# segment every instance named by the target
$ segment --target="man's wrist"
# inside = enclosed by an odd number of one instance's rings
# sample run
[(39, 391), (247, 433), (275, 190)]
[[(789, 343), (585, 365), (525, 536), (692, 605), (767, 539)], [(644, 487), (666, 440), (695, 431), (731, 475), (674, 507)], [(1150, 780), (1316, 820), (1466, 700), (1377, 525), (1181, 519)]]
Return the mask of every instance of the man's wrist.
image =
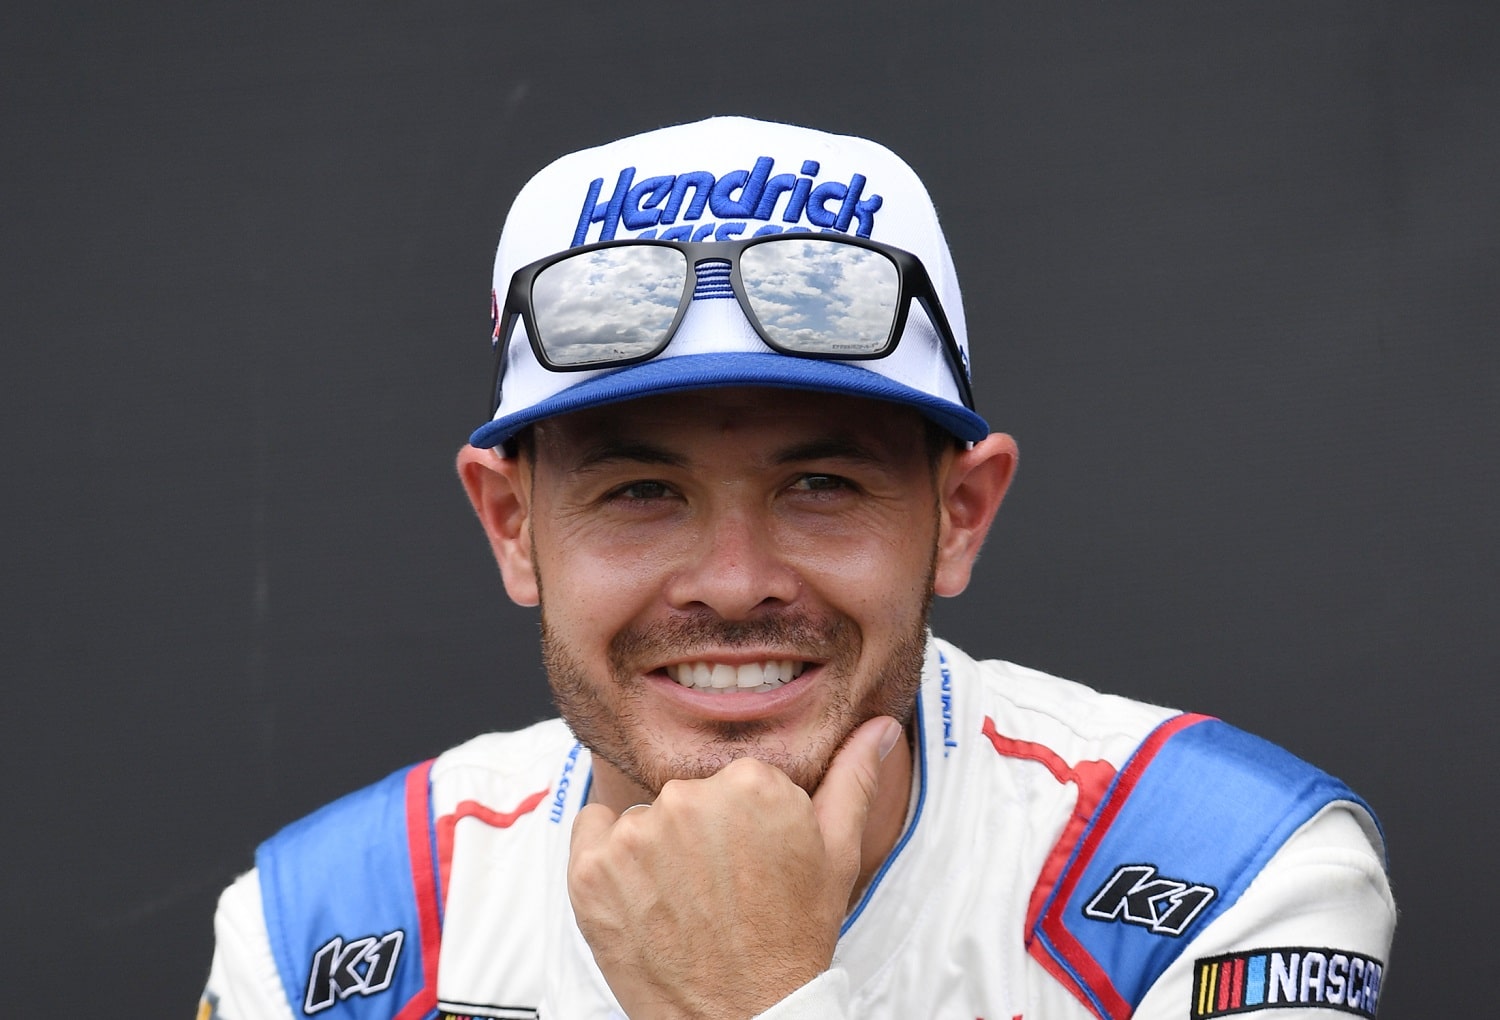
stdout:
[(767, 1010), (757, 1015), (753, 1020), (835, 1020), (848, 1014), (849, 982), (847, 972), (836, 965), (817, 976)]

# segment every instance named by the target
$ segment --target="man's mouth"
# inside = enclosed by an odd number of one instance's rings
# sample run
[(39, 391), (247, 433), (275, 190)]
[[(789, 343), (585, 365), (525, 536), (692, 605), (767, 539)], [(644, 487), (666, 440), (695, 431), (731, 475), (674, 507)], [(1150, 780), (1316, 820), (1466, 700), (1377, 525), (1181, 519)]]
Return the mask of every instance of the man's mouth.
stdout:
[(681, 686), (717, 693), (743, 692), (760, 693), (772, 691), (798, 677), (809, 667), (809, 663), (795, 660), (769, 660), (735, 665), (705, 661), (676, 663), (665, 667), (665, 671), (672, 680)]

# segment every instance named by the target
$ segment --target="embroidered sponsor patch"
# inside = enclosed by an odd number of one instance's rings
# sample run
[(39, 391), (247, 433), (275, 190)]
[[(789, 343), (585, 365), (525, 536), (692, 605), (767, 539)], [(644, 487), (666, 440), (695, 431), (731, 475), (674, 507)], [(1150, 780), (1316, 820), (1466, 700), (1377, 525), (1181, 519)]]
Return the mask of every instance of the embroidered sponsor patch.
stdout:
[(958, 748), (958, 742), (954, 736), (953, 685), (950, 667), (943, 653), (939, 649), (940, 689), (940, 698), (943, 734), (943, 754), (946, 759), (952, 750)]
[(1376, 1014), (1384, 966), (1381, 961), (1334, 948), (1285, 947), (1250, 951), (1195, 961), (1190, 1017), (1196, 1020), (1275, 1008), (1299, 1008), (1333, 1010), (1373, 1019)]
[(587, 189), (571, 246), (586, 244), (593, 224), (599, 224), (596, 241), (614, 240), (621, 229), (634, 232), (634, 237), (684, 241), (725, 240), (735, 237), (821, 228), (870, 238), (876, 213), (884, 202), (880, 194), (865, 194), (868, 178), (855, 172), (846, 181), (821, 179), (822, 169), (819, 160), (802, 160), (799, 173), (772, 173), (778, 167), (773, 156), (762, 156), (752, 166), (717, 176), (705, 169), (650, 177), (636, 182), (637, 167), (621, 168), (610, 196), (602, 198), (605, 178), (596, 178)]
[(404, 936), (404, 932), (398, 929), (383, 936), (370, 936), (345, 942), (341, 937), (335, 936), (316, 951), (312, 960), (303, 1010), (305, 1014), (311, 1015), (333, 1006), (352, 995), (368, 996), (385, 990), (391, 985)]
[(532, 1007), (508, 1005), (487, 1005), (442, 1001), (438, 1001), (438, 1020), (538, 1020), (540, 1013), (538, 1008)]
[(555, 789), (549, 813), (550, 822), (560, 824), (564, 814), (573, 772), (582, 749), (582, 744), (575, 742), (565, 761)]
[(1097, 921), (1121, 921), (1146, 928), (1156, 934), (1178, 937), (1217, 895), (1217, 890), (1208, 886), (1194, 884), (1161, 876), (1153, 864), (1134, 864), (1119, 867), (1093, 896), (1082, 912)]

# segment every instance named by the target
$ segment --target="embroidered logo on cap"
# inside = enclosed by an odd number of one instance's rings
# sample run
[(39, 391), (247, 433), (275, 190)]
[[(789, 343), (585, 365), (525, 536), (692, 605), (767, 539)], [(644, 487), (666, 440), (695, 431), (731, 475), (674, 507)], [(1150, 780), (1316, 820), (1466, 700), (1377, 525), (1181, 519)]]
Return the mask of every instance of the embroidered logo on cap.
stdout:
[(1194, 1020), (1279, 1008), (1322, 1009), (1375, 1018), (1384, 968), (1382, 961), (1333, 948), (1285, 947), (1255, 950), (1195, 961), (1190, 1017)]
[[(655, 176), (636, 182), (634, 165), (620, 170), (610, 197), (600, 200), (605, 180), (602, 176), (590, 182), (570, 246), (588, 244), (591, 225), (600, 224), (595, 241), (614, 240), (622, 227), (638, 238), (686, 241), (725, 240), (750, 232), (752, 220), (761, 224), (752, 235), (821, 228), (870, 238), (876, 212), (884, 202), (880, 194), (864, 195), (867, 176), (854, 172), (847, 183), (835, 180), (818, 183), (821, 165), (812, 159), (802, 162), (799, 173), (772, 174), (774, 158), (762, 155), (750, 169), (735, 170), (718, 177), (706, 170)], [(783, 225), (771, 223), (779, 208)], [(709, 222), (702, 222), (705, 211), (711, 214)]]

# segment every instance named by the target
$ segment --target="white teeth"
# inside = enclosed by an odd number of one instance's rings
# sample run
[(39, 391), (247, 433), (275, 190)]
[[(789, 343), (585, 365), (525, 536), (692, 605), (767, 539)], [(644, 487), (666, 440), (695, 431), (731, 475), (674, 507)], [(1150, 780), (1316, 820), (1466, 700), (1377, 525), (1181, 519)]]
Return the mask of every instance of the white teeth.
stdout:
[(787, 659), (742, 664), (738, 666), (703, 661), (674, 664), (666, 667), (666, 672), (678, 685), (707, 691), (722, 692), (735, 690), (761, 692), (770, 691), (796, 678), (806, 667), (801, 661)]

